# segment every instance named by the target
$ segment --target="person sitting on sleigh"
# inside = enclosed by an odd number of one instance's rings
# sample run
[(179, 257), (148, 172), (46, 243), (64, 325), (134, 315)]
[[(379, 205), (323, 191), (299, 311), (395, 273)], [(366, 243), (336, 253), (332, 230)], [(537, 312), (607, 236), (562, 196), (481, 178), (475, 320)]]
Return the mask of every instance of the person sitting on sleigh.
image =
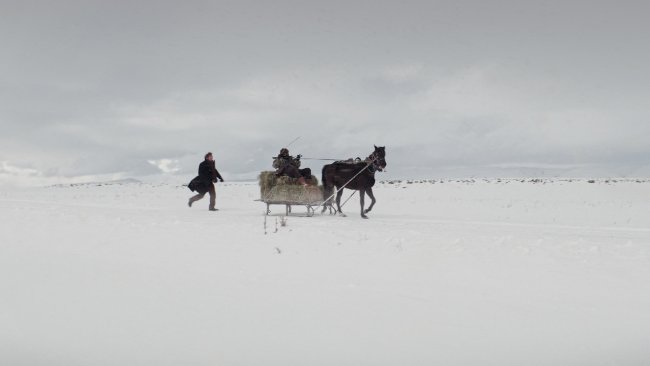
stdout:
[(311, 178), (311, 170), (308, 168), (300, 169), (301, 161), (300, 162), (301, 155), (297, 155), (295, 158), (289, 154), (289, 150), (286, 148), (282, 148), (279, 155), (273, 160), (273, 166), (276, 170), (276, 176), (286, 176), (297, 179), (300, 185), (307, 186), (305, 178)]

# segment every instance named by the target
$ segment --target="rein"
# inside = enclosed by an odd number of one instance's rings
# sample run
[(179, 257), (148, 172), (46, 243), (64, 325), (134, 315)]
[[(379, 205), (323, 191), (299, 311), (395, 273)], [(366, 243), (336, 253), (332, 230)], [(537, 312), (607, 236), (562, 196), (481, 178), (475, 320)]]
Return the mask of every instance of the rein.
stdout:
[(305, 157), (301, 157), (301, 159), (309, 160), (313, 160), (330, 161), (336, 161), (345, 160), (343, 159), (339, 159), (321, 158), (315, 158)]

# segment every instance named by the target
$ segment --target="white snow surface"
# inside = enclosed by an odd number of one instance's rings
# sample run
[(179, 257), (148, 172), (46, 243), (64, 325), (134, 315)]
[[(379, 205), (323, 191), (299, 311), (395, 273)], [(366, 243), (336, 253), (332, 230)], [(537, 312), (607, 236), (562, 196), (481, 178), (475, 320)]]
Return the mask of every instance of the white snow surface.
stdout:
[(0, 191), (0, 365), (159, 365), (590, 365), (649, 365), (650, 357), (650, 181), (629, 179), (588, 181), (584, 179), (504, 180), (493, 179), (379, 183), (374, 189), (378, 201), (368, 220), (360, 218), (358, 194), (343, 207), (349, 217), (322, 215), (304, 217), (303, 207), (295, 207), (285, 226), (279, 223), (285, 208), (276, 205), (266, 222), (256, 183), (227, 183), (217, 185), (217, 212), (207, 211), (208, 197), (187, 208), (190, 191), (179, 185), (130, 182)]

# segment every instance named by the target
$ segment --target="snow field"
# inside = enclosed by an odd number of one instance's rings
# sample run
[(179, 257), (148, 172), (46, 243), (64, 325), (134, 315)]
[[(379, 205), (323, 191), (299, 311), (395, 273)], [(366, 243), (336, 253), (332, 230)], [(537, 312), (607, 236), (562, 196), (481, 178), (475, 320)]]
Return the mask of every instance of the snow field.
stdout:
[(305, 209), (297, 207), (284, 228), (278, 223), (285, 208), (273, 205), (264, 230), (264, 209), (256, 183), (230, 183), (217, 185), (217, 212), (207, 212), (208, 197), (188, 209), (189, 189), (169, 184), (84, 185), (0, 192), (0, 364), (15, 365), (496, 365), (642, 365), (650, 363), (650, 227), (650, 182), (623, 181), (549, 180), (541, 182), (510, 180), (478, 180), (414, 183), (378, 184), (374, 190), (378, 201), (368, 220), (359, 218), (358, 194), (343, 207), (348, 217), (330, 216), (298, 217)]

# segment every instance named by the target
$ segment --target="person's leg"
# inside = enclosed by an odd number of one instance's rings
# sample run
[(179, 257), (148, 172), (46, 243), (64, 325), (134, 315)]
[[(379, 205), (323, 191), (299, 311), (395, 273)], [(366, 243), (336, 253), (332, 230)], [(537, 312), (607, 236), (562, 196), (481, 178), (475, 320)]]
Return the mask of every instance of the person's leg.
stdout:
[(310, 179), (312, 174), (310, 168), (306, 168), (302, 169), (299, 169), (300, 175), (304, 177), (306, 179)]
[(199, 200), (203, 198), (205, 194), (205, 193), (202, 194), (200, 193), (190, 198), (188, 202), (188, 206), (191, 207), (194, 202)]
[(215, 209), (216, 197), (216, 193), (214, 184), (210, 184), (209, 191), (210, 200), (210, 204), (209, 209), (212, 210), (217, 210)]
[(303, 177), (298, 169), (294, 166), (289, 165), (285, 171), (286, 171), (286, 175), (287, 175), (292, 178), (297, 179), (298, 183), (304, 186), (308, 185), (307, 184), (304, 177)]
[(299, 184), (306, 186), (307, 184), (305, 180), (301, 175), (299, 169), (292, 165), (286, 165), (281, 169), (280, 169), (276, 175), (281, 176), (281, 175), (285, 175), (291, 178), (297, 179)]

